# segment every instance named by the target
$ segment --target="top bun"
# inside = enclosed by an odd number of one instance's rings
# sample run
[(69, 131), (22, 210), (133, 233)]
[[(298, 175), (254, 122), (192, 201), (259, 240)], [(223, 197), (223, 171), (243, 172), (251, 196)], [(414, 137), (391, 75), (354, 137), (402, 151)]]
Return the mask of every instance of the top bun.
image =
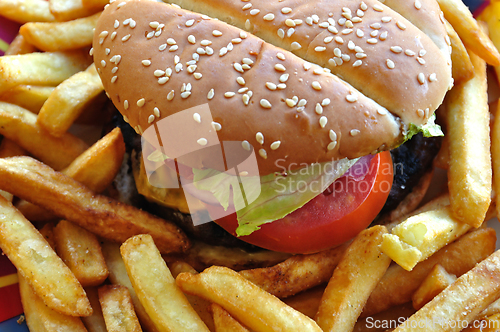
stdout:
[[(170, 5), (146, 0), (140, 1), (114, 2), (107, 7), (98, 22), (94, 38), (93, 53), (96, 66), (108, 94), (124, 117), (140, 134), (170, 115), (185, 111), (190, 114), (188, 123), (194, 142), (201, 146), (212, 144), (206, 138), (215, 136), (221, 141), (240, 141), (258, 151), (258, 166), (261, 175), (334, 159), (353, 158), (391, 148), (400, 143), (408, 124), (423, 125), (440, 104), (451, 83), (451, 70), (446, 54), (425, 34), (396, 12), (376, 1), (355, 2), (351, 1), (323, 2), (289, 1), (272, 4), (264, 1), (258, 10), (248, 2), (221, 0), (184, 2), (214, 16), (216, 8), (206, 8), (206, 3), (221, 6), (222, 16), (229, 16), (235, 26)], [(201, 117), (193, 107), (209, 103), (211, 117)], [(239, 22), (271, 43), (266, 42), (238, 28)], [(197, 167), (206, 167), (200, 152)], [(295, 50), (295, 56), (287, 48)]]

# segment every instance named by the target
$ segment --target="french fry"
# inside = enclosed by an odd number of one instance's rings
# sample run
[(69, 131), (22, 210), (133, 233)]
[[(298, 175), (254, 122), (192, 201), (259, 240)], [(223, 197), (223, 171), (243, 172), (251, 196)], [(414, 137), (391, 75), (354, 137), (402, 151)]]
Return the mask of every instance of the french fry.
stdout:
[(220, 265), (228, 267), (234, 270), (240, 270), (263, 266), (270, 266), (282, 262), (293, 255), (290, 254), (277, 252), (267, 250), (263, 250), (254, 252), (248, 252), (239, 248), (232, 248), (221, 246), (216, 246), (197, 241), (193, 241), (193, 245), (187, 253), (180, 255), (163, 255), (164, 259), (169, 263), (181, 260), (186, 262), (198, 271), (201, 271), (213, 265)]
[(249, 332), (249, 330), (243, 326), (236, 320), (225, 310), (220, 306), (212, 302), (211, 309), (213, 313), (213, 318), (215, 326), (215, 332)]
[[(493, 121), (491, 147), (492, 160), (493, 174), (493, 188), (496, 193), (500, 193), (500, 112), (498, 112), (500, 108), (500, 102), (497, 105), (497, 111), (495, 115)], [(500, 195), (497, 194), (496, 199), (496, 206), (497, 216), (500, 211)]]
[(44, 238), (24, 216), (2, 197), (0, 197), (0, 247), (14, 265), (35, 291), (43, 300), (47, 306), (64, 314), (75, 316), (85, 316), (90, 315), (92, 311), (90, 304), (82, 287), (69, 269), (57, 255)]
[(456, 276), (449, 273), (439, 264), (434, 266), (434, 267), (413, 295), (412, 300), (413, 307), (417, 310), (421, 308), (430, 301), (438, 294), (451, 284), (456, 280)]
[(483, 310), (491, 303), (500, 297), (500, 251), (497, 251), (478, 264), (471, 270), (460, 277), (425, 306), (414, 314), (403, 324), (396, 329), (395, 332), (412, 331), (429, 331), (429, 325), (420, 323), (425, 322), (431, 324), (432, 331), (460, 331), (470, 322)]
[[(72, 178), (81, 183), (96, 193), (100, 193), (106, 189), (112, 182), (121, 167), (125, 151), (125, 145), (123, 140), (123, 136), (119, 128), (115, 128), (74, 160), (62, 173)], [(24, 200), (20, 200), (15, 206), (31, 221), (44, 221), (56, 218), (54, 214), (38, 206)]]
[(101, 14), (98, 13), (91, 16), (80, 18), (66, 22), (29, 22), (20, 27), (19, 33), (25, 38), (27, 42), (35, 46), (42, 51), (54, 52), (68, 50), (73, 50), (92, 45), (93, 31)]
[(99, 300), (97, 287), (84, 287), (93, 310), (92, 315), (86, 317), (82, 317), (82, 321), (89, 332), (107, 332), (106, 325), (104, 319), (103, 314)]
[(49, 0), (49, 8), (51, 13), (53, 14), (57, 21), (67, 21), (91, 15), (95, 13), (96, 9), (92, 8), (84, 7), (81, 0)]
[(40, 233), (45, 239), (51, 247), (51, 248), (55, 250), (56, 249), (56, 245), (54, 237), (54, 233), (55, 223), (53, 222), (47, 222), (39, 231)]
[(145, 327), (145, 330), (152, 332), (159, 332), (146, 312), (137, 295), (131, 283), (127, 273), (126, 268), (120, 253), (120, 245), (118, 244), (107, 241), (103, 241), (102, 245), (102, 249), (109, 271), (109, 279), (112, 284), (125, 286), (128, 289), (134, 305), (136, 313), (141, 323), (141, 325)]
[(84, 141), (71, 134), (67, 133), (58, 138), (54, 137), (37, 125), (37, 116), (34, 114), (16, 105), (0, 102), (0, 133), (13, 141), (36, 157), (57, 170), (65, 168), (77, 157), (87, 150), (88, 146)]
[(60, 83), (74, 74), (86, 68), (90, 65), (90, 60), (87, 53), (79, 50), (68, 52), (51, 52), (4, 56), (0, 57), (0, 94), (17, 85), (24, 84), (33, 85), (54, 86)]
[[(497, 49), (500, 49), (500, 20), (499, 22), (500, 14), (500, 2), (496, 1), (491, 1), (487, 7), (483, 10), (478, 19), (485, 21), (488, 27), (489, 36)], [(494, 66), (497, 76), (497, 80), (500, 80), (500, 66)]]
[(66, 80), (56, 87), (42, 107), (37, 118), (37, 123), (49, 132), (54, 136), (59, 137), (65, 133), (93, 99), (98, 95), (104, 91), (104, 89), (100, 78), (96, 71), (94, 64), (92, 64), (84, 71), (77, 73)]
[(441, 147), (437, 155), (434, 160), (434, 165), (435, 167), (447, 170), (449, 166), (449, 140), (447, 135), (444, 136), (442, 140)]
[(104, 285), (99, 288), (99, 299), (108, 332), (140, 332), (142, 329), (135, 313), (129, 291), (125, 286), (117, 285)]
[(300, 312), (313, 319), (317, 312), (325, 289), (325, 285), (320, 285), (297, 294), (283, 299), (283, 302)]
[(48, 22), (56, 20), (49, 9), (49, 5), (47, 1), (43, 0), (2, 0), (0, 3), (0, 15), (5, 17), (11, 20), (19, 23), (34, 22)]
[(315, 320), (324, 332), (330, 331), (347, 332), (352, 330), (369, 296), (389, 266), (391, 259), (382, 253), (379, 247), (383, 236), (387, 231), (384, 226), (377, 225), (367, 229), (358, 234), (346, 251), (335, 270), (324, 292)]
[[(0, 158), (2, 158), (16, 156), (26, 155), (26, 151), (17, 145), (17, 144), (10, 140), (4, 137), (1, 141), (0, 144)], [(13, 195), (9, 193), (2, 190), (0, 190), (0, 195), (1, 195), (9, 201), (12, 202), (13, 198)]]
[(4, 55), (16, 55), (32, 53), (36, 51), (37, 51), (36, 47), (28, 42), (26, 40), (21, 34), (18, 34), (10, 44)]
[(43, 105), (55, 88), (50, 86), (42, 86), (22, 85), (18, 85), (6, 91), (0, 95), (0, 100), (5, 102), (17, 105), (28, 110), (33, 113), (38, 114)]
[(500, 314), (496, 314), (489, 317), (487, 317), (482, 320), (478, 321), (474, 321), (466, 328), (461, 331), (464, 332), (497, 332), (500, 328)]
[(451, 51), (452, 69), (452, 76), (454, 80), (454, 84), (457, 84), (468, 81), (470, 79), (474, 76), (474, 69), (468, 53), (462, 41), (453, 27), (446, 21), (445, 25), (448, 35), (450, 39), (452, 52)]
[(95, 235), (76, 225), (65, 220), (61, 220), (54, 229), (54, 237), (56, 244), (56, 251), (61, 258), (74, 274), (82, 286), (97, 286), (104, 282), (108, 275), (108, 271), (101, 249), (98, 239)]
[(123, 242), (131, 236), (136, 234), (151, 233), (162, 253), (181, 252), (187, 250), (189, 243), (187, 238), (178, 227), (173, 224), (134, 207), (122, 204), (108, 197), (95, 194), (86, 187), (69, 177), (29, 157), (15, 157), (11, 158), (0, 159), (0, 188), (10, 192), (16, 196), (42, 206), (59, 216), (103, 237), (119, 242)]
[(31, 288), (31, 287), (23, 276), (19, 272), (19, 285), (20, 293), (27, 324), (31, 332), (32, 331), (41, 332), (62, 331), (83, 332), (87, 331), (79, 317), (73, 317), (61, 313), (48, 307), (43, 301)]
[(450, 159), (448, 173), (448, 184), (452, 211), (457, 219), (474, 227), (480, 226), (483, 222), (491, 201), (491, 170), (489, 126), (489, 113), (487, 100), (486, 63), (474, 54), (470, 52), (470, 57), (474, 66), (475, 76), (467, 82), (457, 85), (449, 92), (445, 100), (448, 112)]
[(291, 257), (279, 264), (266, 268), (260, 268), (240, 271), (240, 274), (246, 279), (252, 282), (271, 294), (281, 298), (285, 298), (326, 282), (330, 279), (336, 266), (339, 262), (346, 249), (349, 244), (345, 244), (338, 247), (313, 254), (301, 255), (296, 255)]
[(229, 312), (232, 316), (251, 330), (260, 331), (322, 331), (313, 320), (283, 303), (276, 297), (266, 292), (256, 285), (245, 279), (238, 273), (225, 267), (213, 266), (199, 274), (181, 273), (176, 279), (177, 284), (186, 293), (199, 296), (219, 305)]
[(402, 267), (410, 272), (417, 263), (426, 259), (437, 251), (464, 234), (470, 230), (472, 226), (461, 222), (456, 219), (453, 214), (450, 205), (442, 208), (421, 213), (410, 217), (392, 229), (391, 234), (384, 234), (381, 246), (382, 251)]
[(490, 228), (486, 228), (476, 230), (466, 234), (454, 242), (450, 244), (433, 255), (426, 260), (417, 264), (412, 271), (407, 271), (398, 265), (391, 265), (370, 296), (363, 310), (362, 316), (365, 317), (387, 310), (391, 307), (411, 301), (411, 296), (416, 290), (435, 265), (439, 263), (450, 273), (459, 276), (463, 274), (475, 266), (475, 264), (489, 256), (495, 249), (496, 238), (495, 231)]
[(467, 6), (460, 0), (438, 0), (440, 7), (443, 12), (446, 19), (453, 27), (460, 37), (467, 48), (471, 50), (489, 64), (493, 66), (497, 66), (500, 65), (500, 54), (488, 36), (483, 32)]
[(176, 284), (174, 279), (156, 247), (151, 236), (146, 234), (134, 236), (123, 243), (120, 249), (130, 280), (143, 306), (158, 330), (163, 331), (210, 331), (196, 313), (189, 303), (185, 296)]

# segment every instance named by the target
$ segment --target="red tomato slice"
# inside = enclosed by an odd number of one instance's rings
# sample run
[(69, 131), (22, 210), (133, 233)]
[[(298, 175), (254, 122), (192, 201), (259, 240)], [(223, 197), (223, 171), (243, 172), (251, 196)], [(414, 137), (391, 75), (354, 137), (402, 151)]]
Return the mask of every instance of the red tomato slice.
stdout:
[[(393, 176), (393, 165), (390, 153), (386, 151), (376, 155), (371, 159), (368, 171), (364, 177), (343, 176), (336, 181), (324, 192), (316, 197), (301, 208), (274, 222), (262, 225), (260, 229), (247, 236), (241, 236), (240, 239), (260, 247), (276, 251), (294, 253), (309, 253), (319, 251), (339, 245), (351, 239), (370, 224), (378, 214), (384, 205), (392, 186)], [(233, 235), (238, 225), (235, 213), (214, 221)]]

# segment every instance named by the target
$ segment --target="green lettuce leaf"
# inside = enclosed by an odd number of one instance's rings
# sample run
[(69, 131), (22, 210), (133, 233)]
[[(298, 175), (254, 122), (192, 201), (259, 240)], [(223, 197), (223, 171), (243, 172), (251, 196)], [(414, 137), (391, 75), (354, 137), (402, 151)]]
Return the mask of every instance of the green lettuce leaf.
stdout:
[(412, 137), (422, 131), (424, 137), (445, 136), (441, 129), (439, 125), (435, 123), (436, 116), (435, 112), (429, 119), (427, 123), (423, 125), (419, 126), (412, 123), (411, 122), (409, 126), (406, 134), (404, 138), (404, 142), (412, 138)]

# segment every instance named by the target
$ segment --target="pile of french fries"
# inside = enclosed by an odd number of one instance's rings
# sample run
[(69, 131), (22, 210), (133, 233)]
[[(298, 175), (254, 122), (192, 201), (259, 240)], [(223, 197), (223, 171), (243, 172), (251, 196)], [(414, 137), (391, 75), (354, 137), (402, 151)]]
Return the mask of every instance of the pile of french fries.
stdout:
[[(107, 99), (89, 53), (95, 23), (108, 0), (1, 0), (0, 15), (22, 24), (19, 33), (0, 62), (0, 205), (0, 248), (18, 269), (19, 284), (27, 325), (31, 331), (283, 331), (499, 331), (500, 324), (500, 251), (496, 251), (496, 233), (483, 224), (500, 213), (500, 155), (500, 116), (496, 116), (500, 103), (488, 104), (488, 83), (495, 86), (494, 78), (487, 79), (487, 63), (500, 75), (500, 1), (492, 1), (477, 21), (461, 0), (438, 0), (446, 19), (452, 52), (454, 87), (437, 113), (447, 137), (434, 164), (448, 173), (448, 191), (403, 217), (393, 217), (384, 225), (371, 226), (345, 245), (314, 254), (292, 255), (264, 251), (250, 254), (191, 241), (172, 223), (106, 196), (106, 191), (121, 168), (125, 153), (122, 133), (116, 128), (95, 142), (74, 134), (72, 130), (85, 118), (97, 118)], [(250, 264), (260, 264), (265, 267), (245, 269)]]

